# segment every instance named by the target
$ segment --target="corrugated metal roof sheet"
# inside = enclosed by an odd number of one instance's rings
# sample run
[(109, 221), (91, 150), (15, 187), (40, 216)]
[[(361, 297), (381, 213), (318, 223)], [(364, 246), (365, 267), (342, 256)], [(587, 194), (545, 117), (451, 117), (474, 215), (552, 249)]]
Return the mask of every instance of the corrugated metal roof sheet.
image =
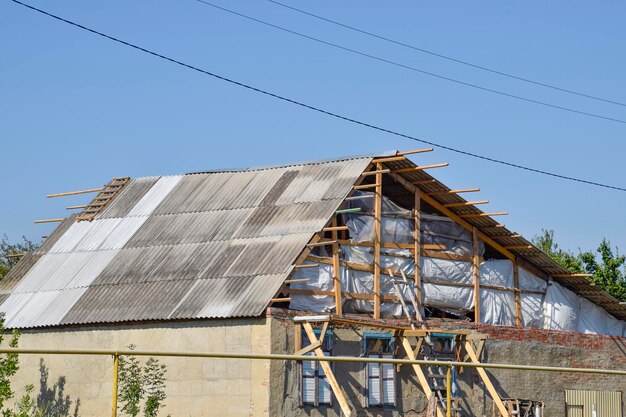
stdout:
[(293, 264), (314, 233), (322, 229), (371, 160), (371, 156), (349, 159), (253, 170), (142, 178), (130, 181), (110, 205), (91, 222), (64, 222), (38, 252), (27, 256), (0, 287), (0, 293), (10, 293), (0, 306), (7, 315), (7, 328), (170, 319), (251, 316), (260, 314), (286, 278)]

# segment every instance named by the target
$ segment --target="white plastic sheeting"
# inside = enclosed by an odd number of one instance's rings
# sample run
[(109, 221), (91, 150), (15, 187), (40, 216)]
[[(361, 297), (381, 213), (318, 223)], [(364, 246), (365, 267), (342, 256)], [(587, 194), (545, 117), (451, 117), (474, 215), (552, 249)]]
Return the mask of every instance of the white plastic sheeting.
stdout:
[[(616, 319), (600, 307), (566, 289), (555, 282), (548, 282), (519, 267), (520, 304), (523, 326), (595, 334), (626, 335), (626, 323)], [(441, 259), (421, 256), (421, 265), (424, 305), (451, 311), (468, 312), (474, 309), (474, 294), (471, 262)], [(489, 259), (482, 262), (479, 268), (481, 312), (481, 323), (516, 326), (516, 311), (514, 285), (514, 266), (510, 260)], [(445, 252), (468, 256), (473, 253), (472, 234), (445, 216), (421, 215), (421, 236), (423, 244), (445, 244)], [(386, 242), (413, 243), (414, 221), (410, 212), (383, 196), (382, 205), (381, 241)], [(353, 242), (374, 241), (373, 198), (350, 200), (350, 208), (361, 208), (361, 213), (345, 214), (344, 219)], [(309, 278), (307, 283), (292, 283), (292, 288), (328, 291), (333, 291), (332, 268), (329, 264), (319, 268), (301, 269), (294, 274), (294, 278)], [(374, 277), (372, 272), (357, 271), (341, 267), (342, 292), (373, 295)], [(409, 250), (382, 248), (381, 253), (381, 267), (401, 270), (411, 281), (415, 271), (414, 258)], [(334, 296), (292, 294), (290, 308), (309, 311), (326, 312), (334, 310)], [(341, 245), (341, 253), (345, 261), (372, 266), (374, 258), (373, 247)], [(343, 310), (347, 313), (373, 313), (374, 308), (372, 300), (347, 297), (343, 302)], [(402, 307), (399, 301), (381, 303), (381, 316), (386, 317), (404, 317)], [(381, 273), (381, 295), (397, 295), (390, 276)], [(398, 284), (399, 289), (409, 308), (410, 314), (414, 314), (409, 298), (414, 289), (409, 285)], [(484, 253), (484, 244), (480, 241), (479, 254)], [(359, 192), (361, 196), (372, 194)]]
[[(461, 255), (473, 255), (473, 238), (471, 233), (447, 217), (422, 214), (420, 223), (421, 233), (421, 243), (426, 244), (436, 244), (445, 245), (445, 251)], [(383, 196), (382, 203), (381, 242), (412, 243), (414, 238), (414, 220), (411, 212), (397, 205), (392, 201)], [(344, 214), (343, 218), (350, 231), (350, 236), (353, 241), (373, 241), (374, 237), (373, 198), (350, 200), (350, 208), (361, 208), (361, 213)], [(354, 196), (372, 196), (374, 193), (357, 191)], [(480, 240), (478, 250), (480, 257), (484, 252), (484, 243)]]
[(474, 304), (474, 292), (472, 287), (439, 285), (437, 283), (468, 284), (472, 284), (472, 263), (461, 261), (445, 260), (432, 258), (422, 257), (421, 264), (422, 280), (424, 284), (424, 303), (429, 306), (467, 310), (472, 309)]
[[(516, 310), (514, 292), (481, 287), (480, 292), (481, 309), (480, 310), (480, 318), (482, 323), (493, 324), (516, 325)], [(513, 266), (512, 262), (507, 260), (488, 260), (480, 264), (479, 271), (479, 281), (481, 285), (501, 287), (510, 289), (514, 287)]]
[(521, 293), (520, 298), (522, 317), (522, 325), (525, 327), (529, 327), (542, 328), (544, 323), (543, 304), (543, 300), (547, 286), (547, 282), (544, 280), (533, 275), (522, 268), (519, 268), (519, 279), (520, 289), (530, 291), (538, 291), (544, 294), (528, 293)]
[[(290, 288), (297, 289), (327, 291), (333, 291), (334, 287), (332, 269), (332, 265), (319, 264), (319, 268), (307, 268), (297, 269), (292, 275), (292, 279), (308, 279), (308, 282), (295, 282), (290, 284)], [(329, 312), (334, 310), (335, 302), (333, 296), (303, 294), (290, 294), (290, 309), (317, 312)]]
[(580, 298), (574, 293), (555, 282), (550, 282), (548, 285), (543, 305), (544, 317), (544, 328), (549, 329), (577, 332), (578, 328), (580, 305)]

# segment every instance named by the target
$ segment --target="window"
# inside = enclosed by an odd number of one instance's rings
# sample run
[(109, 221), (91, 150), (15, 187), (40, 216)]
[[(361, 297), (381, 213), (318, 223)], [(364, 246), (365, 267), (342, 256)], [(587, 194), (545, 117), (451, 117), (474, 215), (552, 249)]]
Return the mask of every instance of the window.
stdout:
[[(396, 406), (396, 388), (394, 366), (393, 364), (372, 363), (368, 363), (366, 369), (367, 406), (371, 407)], [(388, 334), (366, 333), (364, 336), (364, 352), (366, 357), (393, 358), (393, 340), (392, 336)]]
[[(308, 404), (316, 406), (323, 404), (332, 404), (332, 392), (326, 376), (323, 369), (318, 361), (302, 361), (300, 370), (301, 376), (301, 400), (302, 404)], [(326, 334), (322, 347), (323, 352), (327, 356), (332, 356), (332, 333), (329, 329)], [(302, 339), (302, 348), (311, 344), (305, 332), (303, 332)], [(319, 338), (321, 331), (315, 329), (315, 335)], [(308, 352), (306, 356), (315, 356), (315, 352)], [(332, 369), (334, 364), (330, 363)]]

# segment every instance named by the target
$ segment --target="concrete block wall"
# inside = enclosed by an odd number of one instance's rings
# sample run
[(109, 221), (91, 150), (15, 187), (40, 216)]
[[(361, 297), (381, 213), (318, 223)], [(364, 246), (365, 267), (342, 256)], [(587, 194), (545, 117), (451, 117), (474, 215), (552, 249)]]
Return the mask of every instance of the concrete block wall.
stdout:
[[(126, 349), (129, 344), (134, 344), (138, 350), (155, 350), (170, 351), (270, 353), (270, 332), (269, 321), (264, 318), (252, 319), (202, 320), (183, 322), (155, 323), (128, 325), (29, 330), (24, 331), (20, 340), (20, 348)], [(167, 367), (166, 407), (160, 415), (192, 417), (225, 416), (269, 416), (269, 361), (258, 360), (185, 358), (159, 358)], [(78, 403), (77, 416), (97, 416), (110, 415), (112, 387), (112, 357), (103, 356), (20, 355), (20, 371), (11, 381), (18, 397), (26, 384), (35, 384), (35, 395), (45, 392), (49, 395), (61, 376), (65, 379), (64, 396), (69, 396), (71, 416)], [(47, 368), (47, 381), (41, 381), (40, 362)]]
[[(455, 330), (471, 330), (489, 335), (484, 349), (483, 362), (566, 367), (582, 367), (626, 370), (626, 339), (618, 337), (580, 334), (537, 329), (519, 329), (515, 327), (482, 325), (457, 322), (432, 321), (428, 323), (428, 327)], [(487, 370), (501, 397), (532, 399), (545, 401), (545, 416), (565, 416), (564, 389), (626, 391), (626, 377), (620, 376), (539, 372), (508, 370)], [(427, 402), (411, 369), (403, 365), (397, 375), (398, 408), (394, 409), (364, 408), (364, 393), (362, 389), (365, 379), (364, 365), (335, 363), (335, 374), (347, 397), (348, 401), (360, 416), (417, 416), (425, 414)], [(299, 405), (298, 374), (295, 364), (287, 362), (273, 362), (271, 366), (270, 408), (276, 416), (321, 416), (332, 417), (340, 415), (338, 405), (314, 407)], [(460, 373), (457, 380), (461, 399), (462, 416), (493, 416), (493, 404), (484, 384), (474, 369), (466, 368)], [(384, 332), (380, 329), (350, 326), (337, 326), (334, 331), (336, 339), (335, 355), (361, 356), (361, 343), (363, 332)], [(290, 319), (276, 315), (272, 321), (272, 353), (293, 353), (294, 327)]]

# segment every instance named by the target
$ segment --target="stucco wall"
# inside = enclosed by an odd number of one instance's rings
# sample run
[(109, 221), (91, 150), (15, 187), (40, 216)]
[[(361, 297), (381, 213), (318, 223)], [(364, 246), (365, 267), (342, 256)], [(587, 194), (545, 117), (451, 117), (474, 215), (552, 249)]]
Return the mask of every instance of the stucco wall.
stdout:
[[(520, 330), (514, 327), (500, 326), (480, 326), (444, 323), (430, 323), (430, 327), (446, 327), (454, 329), (472, 330), (489, 335), (482, 359), (486, 362), (552, 366), (597, 368), (626, 370), (626, 339), (617, 337), (590, 335), (533, 329)], [(564, 389), (626, 391), (626, 377), (617, 376), (570, 374), (506, 370), (488, 370), (492, 381), (502, 397), (533, 399), (545, 401), (545, 416), (565, 416)], [(365, 394), (361, 390), (365, 380), (364, 365), (336, 363), (334, 373), (347, 396), (347, 400), (359, 416), (423, 416), (427, 403), (412, 370), (407, 366), (402, 366), (396, 376), (398, 405), (395, 410), (363, 407)], [(271, 364), (270, 406), (277, 416), (339, 416), (339, 405), (314, 407), (299, 405), (298, 376), (295, 364), (291, 363), (276, 362)], [(493, 416), (493, 403), (475, 369), (466, 368), (458, 378), (462, 409), (461, 416)], [(358, 356), (362, 354), (362, 332), (381, 332), (381, 329), (350, 326), (338, 326), (334, 328), (335, 342), (335, 355)], [(274, 353), (293, 352), (294, 324), (289, 320), (277, 316), (272, 323), (272, 349)]]
[[(131, 343), (139, 350), (200, 351), (270, 353), (270, 329), (268, 319), (213, 320), (132, 325), (33, 330), (24, 331), (20, 341), (20, 348), (69, 348), (124, 349)], [(268, 406), (269, 360), (161, 358), (161, 362), (167, 365), (167, 392), (166, 407), (160, 415), (192, 417), (207, 416), (269, 416)], [(19, 396), (20, 388), (28, 384), (35, 384), (35, 395), (48, 391), (40, 387), (40, 360), (48, 370), (47, 388), (52, 390), (60, 377), (65, 377), (64, 394), (70, 397), (70, 416), (78, 403), (78, 416), (97, 416), (110, 415), (112, 384), (112, 357), (98, 356), (20, 355), (20, 372), (11, 380)]]

